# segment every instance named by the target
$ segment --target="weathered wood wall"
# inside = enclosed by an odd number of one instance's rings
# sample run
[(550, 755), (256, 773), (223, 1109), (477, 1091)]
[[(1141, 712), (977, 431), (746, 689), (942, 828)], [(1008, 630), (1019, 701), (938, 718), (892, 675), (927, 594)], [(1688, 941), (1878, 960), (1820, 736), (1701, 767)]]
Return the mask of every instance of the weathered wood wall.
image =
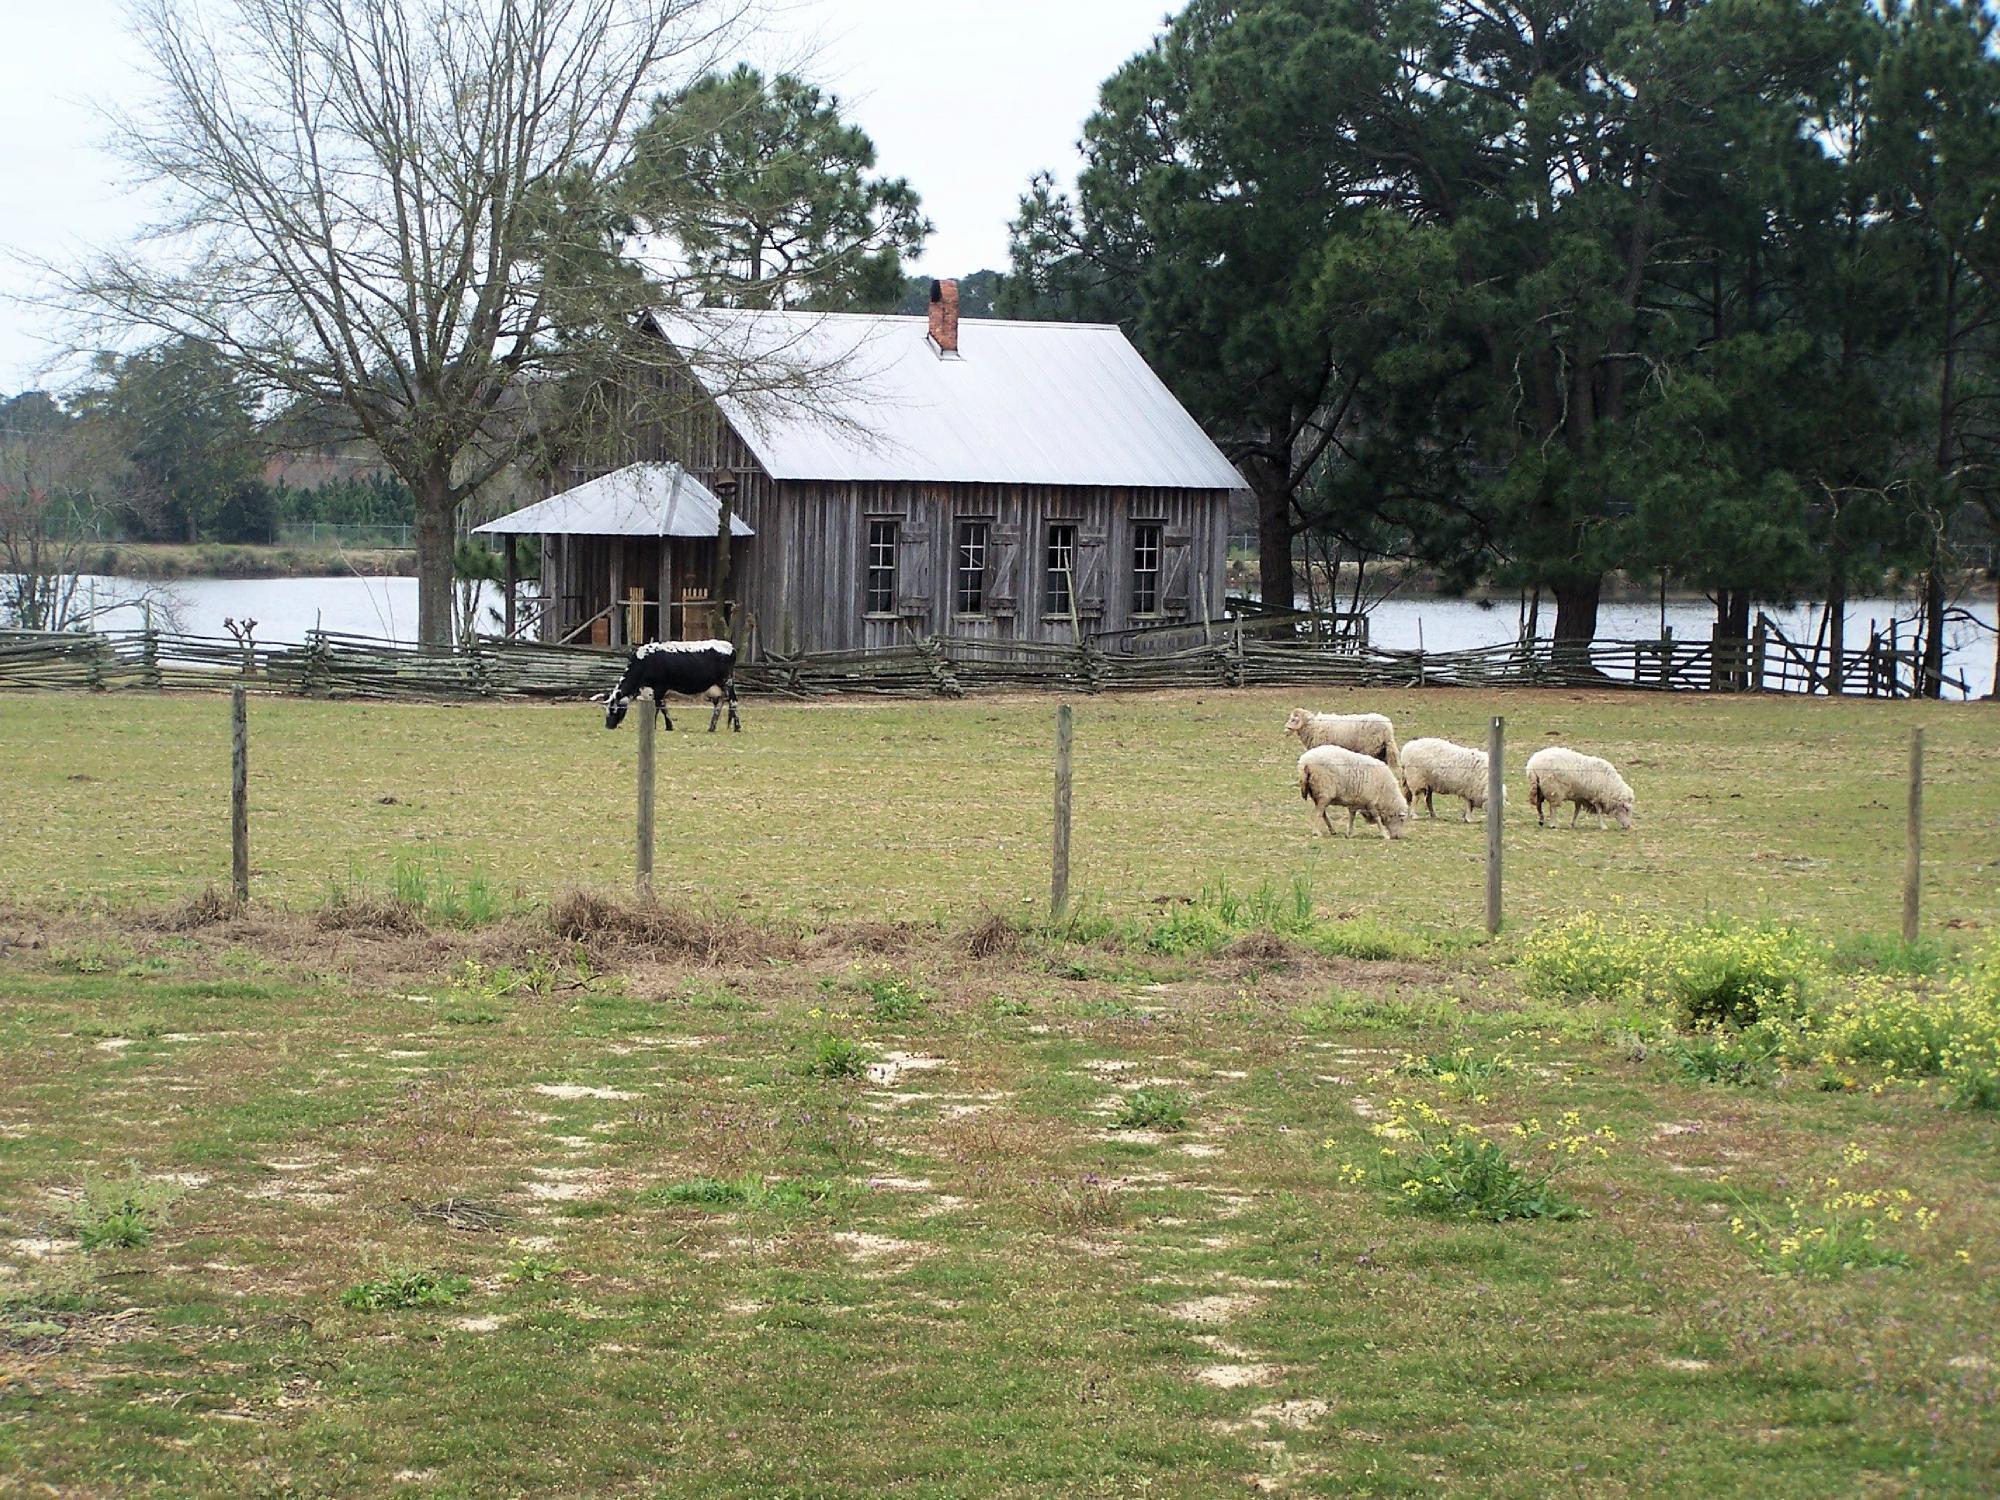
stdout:
[[(676, 414), (635, 427), (616, 453), (599, 455), (572, 483), (633, 461), (675, 461), (713, 488), (724, 477), (736, 481), (735, 509), (757, 535), (733, 543), (731, 593), (755, 621), (758, 647), (785, 652), (888, 648), (930, 634), (999, 641), (1070, 642), (1070, 618), (1051, 611), (1043, 561), (1049, 523), (1066, 522), (1077, 527), (1076, 599), (1083, 633), (1215, 616), (1222, 610), (1230, 492), (1218, 490), (772, 480), (732, 424), (688, 382), (655, 373), (665, 395), (658, 407)], [(984, 612), (962, 616), (952, 609), (957, 522), (988, 521), (991, 541)], [(897, 608), (890, 616), (865, 613), (867, 522), (884, 517), (898, 521)], [(1162, 544), (1158, 611), (1135, 619), (1132, 613), (1133, 527), (1146, 521), (1161, 524)], [(581, 581), (565, 572), (547, 580), (573, 592)]]
[[(756, 511), (742, 507), (759, 536), (744, 548), (741, 596), (757, 621), (763, 647), (783, 652), (884, 648), (930, 634), (999, 641), (1070, 642), (1074, 631), (1067, 612), (1058, 612), (1046, 571), (1047, 528), (1055, 522), (1076, 527), (1075, 588), (1078, 620), (1084, 633), (1125, 628), (1132, 620), (1134, 526), (1157, 522), (1162, 542), (1156, 621), (1190, 620), (1220, 611), (1227, 537), (1227, 492), (1080, 487), (902, 483), (765, 482), (761, 487)], [(896, 608), (892, 615), (865, 613), (868, 522), (892, 518), (898, 525)], [(984, 609), (964, 616), (955, 610), (957, 531), (960, 520), (985, 521), (989, 527)]]

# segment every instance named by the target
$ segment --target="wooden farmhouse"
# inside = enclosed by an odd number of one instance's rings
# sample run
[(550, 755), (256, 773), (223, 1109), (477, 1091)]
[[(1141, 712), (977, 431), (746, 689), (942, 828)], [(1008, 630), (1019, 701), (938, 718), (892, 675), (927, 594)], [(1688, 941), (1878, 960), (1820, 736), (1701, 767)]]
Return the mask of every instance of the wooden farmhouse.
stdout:
[[(539, 535), (544, 613), (535, 630), (545, 640), (700, 639), (721, 629), (712, 594), (722, 513), (730, 513), (727, 632), (751, 653), (879, 649), (931, 634), (996, 641), (1072, 641), (1079, 633), (1115, 650), (1136, 630), (1221, 615), (1229, 504), (1242, 479), (1115, 326), (958, 319), (954, 283), (934, 284), (929, 318), (747, 310), (659, 313), (649, 329), (683, 354), (700, 393), (684, 422), (636, 437), (626, 465), (478, 529), (491, 535)], [(741, 395), (741, 372), (768, 366), (824, 372), (803, 400)]]

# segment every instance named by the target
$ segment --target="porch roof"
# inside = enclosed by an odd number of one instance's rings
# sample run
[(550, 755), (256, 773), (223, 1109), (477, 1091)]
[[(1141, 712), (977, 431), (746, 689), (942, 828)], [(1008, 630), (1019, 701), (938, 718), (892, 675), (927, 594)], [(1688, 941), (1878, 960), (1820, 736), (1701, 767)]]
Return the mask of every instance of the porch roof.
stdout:
[[(492, 535), (527, 534), (714, 538), (718, 532), (722, 504), (710, 489), (679, 466), (665, 461), (633, 464), (474, 528), (475, 533)], [(731, 535), (738, 537), (754, 536), (753, 528), (732, 512)]]

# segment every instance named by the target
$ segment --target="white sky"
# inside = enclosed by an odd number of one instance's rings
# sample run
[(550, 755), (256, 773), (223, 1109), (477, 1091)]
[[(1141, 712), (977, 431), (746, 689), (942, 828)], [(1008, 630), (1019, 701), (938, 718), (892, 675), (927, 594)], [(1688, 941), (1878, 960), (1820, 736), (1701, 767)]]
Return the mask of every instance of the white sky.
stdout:
[[(1068, 178), (1076, 167), (1075, 141), (1103, 78), (1151, 39), (1169, 0), (782, 0), (784, 8), (761, 47), (767, 59), (786, 59), (810, 48), (812, 77), (841, 96), (847, 116), (868, 131), (878, 146), (880, 172), (909, 177), (936, 229), (917, 271), (940, 276), (1006, 266), (1006, 225), (1032, 172), (1047, 167)], [(20, 257), (60, 260), (87, 246), (115, 242), (131, 233), (144, 213), (101, 145), (105, 132), (95, 102), (131, 99), (142, 87), (135, 46), (124, 31), (121, 0), (0, 0), (0, 394), (30, 387), (51, 354), (47, 314), (5, 299), (35, 284)]]

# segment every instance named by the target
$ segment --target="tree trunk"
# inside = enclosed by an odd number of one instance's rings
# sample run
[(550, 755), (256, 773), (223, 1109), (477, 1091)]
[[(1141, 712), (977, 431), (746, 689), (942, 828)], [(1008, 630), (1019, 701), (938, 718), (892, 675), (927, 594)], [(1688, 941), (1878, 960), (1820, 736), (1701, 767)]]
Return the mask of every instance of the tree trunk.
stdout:
[(1287, 610), (1296, 607), (1296, 573), (1292, 553), (1294, 539), (1289, 492), (1276, 474), (1266, 471), (1267, 465), (1249, 465), (1258, 511), (1259, 571), (1260, 596), (1266, 607)]
[(1748, 653), (1749, 621), (1751, 598), (1750, 591), (1724, 588), (1718, 591), (1716, 598), (1717, 618), (1712, 632), (1711, 669), (1711, 687), (1718, 691), (1743, 691), (1749, 686)]
[(418, 585), (418, 639), (421, 646), (449, 648), (452, 639), (454, 526), (457, 498), (445, 474), (427, 473), (415, 488), (416, 510), (414, 531)]
[(1557, 669), (1575, 672), (1594, 672), (1588, 661), (1588, 647), (1595, 637), (1602, 587), (1601, 574), (1555, 582), (1551, 588), (1556, 610), (1552, 633), (1552, 660)]
[(1845, 548), (1836, 542), (1832, 548), (1827, 600), (1829, 645), (1829, 671), (1827, 681), (1829, 695), (1839, 696), (1844, 693), (1845, 675), (1843, 659), (1844, 649), (1844, 619), (1847, 591)]
[(1929, 563), (1925, 576), (1924, 611), (1924, 633), (1921, 657), (1921, 680), (1918, 686), (1919, 695), (1940, 700), (1943, 690), (1944, 632), (1945, 622), (1944, 558), (1941, 540), (1934, 539)]

